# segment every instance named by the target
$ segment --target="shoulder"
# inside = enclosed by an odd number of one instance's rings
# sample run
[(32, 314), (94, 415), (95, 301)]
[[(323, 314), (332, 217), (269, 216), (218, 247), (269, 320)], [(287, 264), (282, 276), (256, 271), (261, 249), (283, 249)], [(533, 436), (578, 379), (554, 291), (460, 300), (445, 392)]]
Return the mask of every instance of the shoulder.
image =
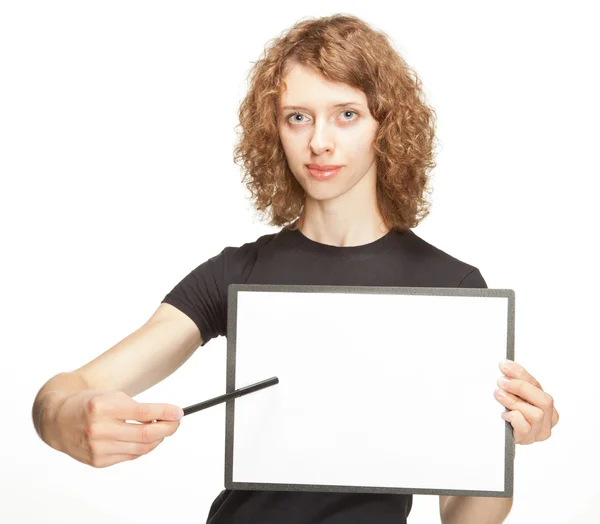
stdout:
[(259, 253), (270, 246), (277, 243), (279, 232), (278, 233), (266, 234), (261, 236), (254, 240), (246, 242), (242, 244), (226, 246), (217, 256), (213, 257), (213, 259), (220, 258), (229, 263), (242, 263), (255, 260)]
[(412, 231), (404, 235), (405, 251), (412, 260), (424, 270), (435, 273), (448, 276), (448, 282), (457, 287), (488, 287), (479, 270), (479, 268), (443, 250), (427, 241)]
[(236, 245), (229, 245), (223, 248), (220, 253), (209, 259), (212, 266), (219, 267), (221, 272), (229, 282), (244, 283), (253, 269), (259, 256), (266, 251), (280, 243), (280, 232), (263, 235), (251, 241)]
[(223, 255), (230, 258), (242, 258), (254, 255), (255, 254), (262, 249), (272, 244), (277, 241), (277, 238), (280, 232), (275, 233), (266, 234), (259, 237), (254, 240), (243, 243), (244, 244), (230, 245), (226, 246), (219, 255), (225, 254)]

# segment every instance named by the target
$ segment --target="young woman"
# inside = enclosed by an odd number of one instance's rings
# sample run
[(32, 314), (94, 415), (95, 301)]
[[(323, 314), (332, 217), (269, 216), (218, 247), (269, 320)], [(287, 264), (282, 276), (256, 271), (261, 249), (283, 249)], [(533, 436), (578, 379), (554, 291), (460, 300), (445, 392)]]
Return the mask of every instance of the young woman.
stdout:
[[(131, 398), (172, 374), (200, 346), (227, 331), (227, 286), (232, 283), (454, 287), (487, 287), (479, 270), (429, 244), (411, 231), (428, 213), (428, 171), (434, 167), (434, 111), (424, 103), (418, 79), (389, 43), (387, 38), (354, 16), (339, 15), (301, 21), (274, 42), (252, 69), (250, 89), (238, 112), (243, 132), (234, 154), (241, 164), (256, 207), (279, 230), (238, 247), (227, 247), (191, 271), (167, 294), (149, 322), (100, 356), (74, 372), (56, 375), (41, 388), (33, 407), (34, 422), (42, 439), (54, 448), (97, 468), (136, 458), (152, 450), (179, 427), (180, 407), (163, 404), (138, 404)], [(371, 522), (397, 524), (405, 522), (412, 506), (412, 495), (223, 490), (212, 504), (207, 523), (336, 523)], [(501, 370), (511, 380), (497, 389), (497, 400), (512, 410), (504, 415), (514, 428), (515, 442), (525, 444), (548, 438), (558, 418), (551, 396), (517, 363)], [(512, 499), (440, 496), (441, 522), (502, 522), (510, 510)], [(150, 421), (160, 419), (156, 424), (130, 425), (125, 420)], [(138, 360), (141, 347), (149, 357)]]

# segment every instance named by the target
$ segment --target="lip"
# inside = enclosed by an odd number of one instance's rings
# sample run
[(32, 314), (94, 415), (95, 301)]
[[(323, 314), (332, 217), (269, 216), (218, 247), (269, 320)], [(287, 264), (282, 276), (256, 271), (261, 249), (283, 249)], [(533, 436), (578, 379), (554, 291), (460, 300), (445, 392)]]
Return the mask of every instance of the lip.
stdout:
[(328, 171), (332, 171), (344, 166), (339, 165), (335, 165), (315, 164), (307, 164), (307, 167), (312, 170)]
[(338, 166), (337, 168), (329, 170), (318, 169), (314, 169), (308, 166), (307, 165), (307, 170), (310, 175), (313, 179), (319, 180), (323, 180), (330, 179), (336, 176), (342, 168), (344, 166)]

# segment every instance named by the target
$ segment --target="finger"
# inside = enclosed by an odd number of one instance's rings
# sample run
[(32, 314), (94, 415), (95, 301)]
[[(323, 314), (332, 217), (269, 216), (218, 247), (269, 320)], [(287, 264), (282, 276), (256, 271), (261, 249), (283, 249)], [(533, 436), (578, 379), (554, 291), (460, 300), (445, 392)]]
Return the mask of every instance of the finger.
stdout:
[(163, 421), (152, 424), (150, 423), (144, 423), (138, 424), (121, 421), (109, 422), (111, 423), (103, 422), (97, 423), (88, 430), (87, 434), (90, 439), (103, 440), (103, 439), (127, 442), (148, 443), (163, 439), (174, 434), (180, 425), (180, 421)]
[(98, 468), (104, 468), (119, 463), (134, 460), (140, 457), (137, 455), (119, 454), (121, 455), (108, 455), (97, 458), (91, 461), (91, 466)]
[(545, 435), (550, 434), (552, 427), (552, 423), (554, 407), (554, 400), (552, 396), (538, 388), (532, 384), (524, 380), (514, 378), (509, 380), (505, 383), (500, 379), (498, 383), (502, 389), (517, 396), (536, 407), (542, 410), (544, 414), (541, 424), (542, 434)]
[[(501, 395), (503, 388), (496, 390), (496, 398), (509, 409), (514, 410), (518, 410), (532, 427), (532, 432), (530, 436), (535, 441), (539, 441), (547, 439), (551, 435), (552, 423), (554, 415), (553, 400), (548, 394), (539, 390), (530, 384), (524, 382), (525, 387), (533, 388), (543, 395), (549, 398), (548, 403), (540, 406), (527, 402), (516, 396), (510, 393), (505, 392), (504, 396)], [(511, 379), (511, 384), (519, 379)]]
[(543, 391), (541, 384), (522, 366), (515, 362), (510, 360), (504, 360), (500, 362), (500, 367), (501, 371), (509, 377), (524, 380), (528, 382)]
[[(525, 380), (543, 392), (544, 391), (540, 383), (521, 366), (513, 361), (508, 360), (506, 361), (501, 361), (501, 368), (508, 377), (512, 379), (513, 378), (521, 379), (521, 377), (525, 377)], [(549, 426), (548, 430), (550, 430), (559, 422), (559, 415), (554, 406), (554, 401), (552, 396), (544, 392), (545, 396), (536, 395), (537, 400), (533, 402), (535, 404), (546, 412), (549, 422)], [(508, 362), (508, 367), (504, 364)]]
[(141, 422), (151, 422), (152, 420), (173, 421), (180, 420), (183, 415), (183, 410), (176, 406), (170, 404), (148, 403), (139, 403), (135, 401), (128, 402), (127, 399), (123, 399), (122, 402), (115, 404), (113, 414), (122, 420), (133, 420)]
[(529, 403), (543, 410), (550, 421), (552, 418), (552, 413), (554, 401), (550, 395), (527, 381), (520, 379), (509, 378), (505, 383), (501, 377), (498, 381), (498, 385), (504, 390), (517, 396)]
[(122, 434), (122, 438), (115, 438), (115, 440), (122, 440), (132, 442), (138, 442), (145, 443), (163, 439), (174, 434), (180, 426), (180, 421), (158, 421), (153, 423), (149, 422), (138, 424), (123, 423), (119, 425), (119, 432), (113, 432), (114, 435), (119, 436)]
[(504, 391), (500, 388), (495, 391), (495, 398), (504, 406), (510, 410), (516, 410), (520, 412), (531, 427), (535, 433), (544, 423), (544, 418), (547, 414), (543, 410), (526, 402), (512, 394), (504, 392), (504, 397), (501, 393)]
[(528, 443), (529, 438), (532, 428), (526, 420), (521, 412), (517, 410), (502, 413), (502, 418), (503, 418), (512, 425), (515, 444), (524, 444)]
[(164, 439), (162, 439), (149, 443), (129, 442), (99, 439), (90, 442), (90, 454), (93, 460), (110, 455), (131, 455), (140, 456), (148, 453), (157, 447)]

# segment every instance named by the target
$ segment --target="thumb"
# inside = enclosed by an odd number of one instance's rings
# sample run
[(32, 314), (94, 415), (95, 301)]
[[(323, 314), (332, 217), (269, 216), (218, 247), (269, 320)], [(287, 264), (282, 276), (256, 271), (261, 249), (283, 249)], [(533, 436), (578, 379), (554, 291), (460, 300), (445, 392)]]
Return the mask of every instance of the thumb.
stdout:
[(119, 410), (121, 416), (119, 418), (125, 417), (126, 420), (133, 420), (141, 422), (150, 422), (155, 420), (174, 421), (180, 420), (184, 415), (183, 410), (179, 407), (171, 404), (159, 403), (140, 403), (132, 399), (131, 402), (124, 403)]

